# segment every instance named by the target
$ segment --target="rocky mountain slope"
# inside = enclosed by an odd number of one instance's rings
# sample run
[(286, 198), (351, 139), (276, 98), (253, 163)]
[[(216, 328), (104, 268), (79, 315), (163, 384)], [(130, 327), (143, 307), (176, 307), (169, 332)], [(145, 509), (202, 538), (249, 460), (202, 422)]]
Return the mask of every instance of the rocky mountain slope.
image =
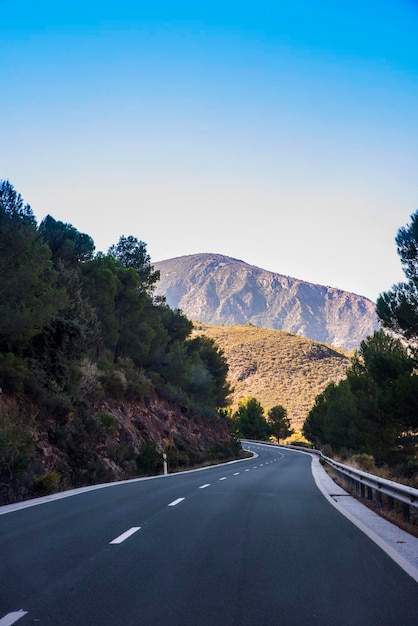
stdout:
[(155, 269), (160, 271), (160, 279), (156, 289), (156, 295), (164, 295), (171, 308), (180, 308), (189, 319), (205, 323), (233, 325), (250, 323), (260, 327), (288, 331), (320, 342), (342, 347), (347, 351), (358, 347), (362, 339), (371, 334), (378, 326), (374, 303), (364, 297), (338, 289), (314, 284), (255, 267), (240, 260), (217, 254), (193, 254), (154, 263)]
[(293, 428), (299, 431), (316, 398), (330, 382), (338, 383), (345, 375), (351, 361), (347, 354), (320, 343), (282, 331), (260, 328), (249, 325), (224, 326), (206, 325), (195, 323), (193, 333), (198, 335), (203, 334), (215, 340), (224, 353), (229, 365), (228, 379), (233, 389), (231, 400), (232, 410), (237, 410), (239, 400), (247, 396), (255, 397), (267, 412), (272, 406), (281, 405), (287, 410)]
[(86, 485), (128, 479), (146, 475), (163, 473), (162, 452), (166, 452), (169, 472), (239, 457), (241, 453), (231, 434), (230, 426), (226, 420), (197, 419), (184, 414), (178, 406), (156, 396), (139, 401), (109, 400), (85, 405), (85, 414), (82, 422), (70, 414), (64, 421), (55, 415), (40, 415), (39, 407), (25, 399), (2, 393), (0, 397), (0, 470), (7, 466), (7, 480), (0, 481), (0, 505)]

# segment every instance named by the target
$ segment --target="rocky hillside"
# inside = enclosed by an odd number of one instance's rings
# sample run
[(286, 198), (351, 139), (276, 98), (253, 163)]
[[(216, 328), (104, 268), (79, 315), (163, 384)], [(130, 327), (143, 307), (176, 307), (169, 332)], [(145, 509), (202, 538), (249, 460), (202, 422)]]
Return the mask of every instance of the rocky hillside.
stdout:
[(334, 288), (314, 284), (258, 268), (242, 261), (218, 254), (194, 254), (154, 263), (155, 269), (160, 271), (160, 278), (155, 294), (165, 296), (168, 304), (174, 309), (179, 308), (191, 320), (220, 325), (251, 324), (260, 327), (288, 331), (324, 343), (331, 344), (350, 350), (357, 348), (362, 340), (379, 328), (374, 303), (364, 297)]
[(222, 326), (195, 324), (194, 334), (203, 334), (215, 340), (223, 351), (229, 365), (229, 381), (233, 389), (232, 400), (232, 410), (237, 410), (239, 400), (247, 396), (255, 397), (266, 411), (276, 405), (282, 405), (287, 411), (293, 428), (299, 430), (313, 405), (317, 395), (321, 393), (330, 382), (338, 382), (345, 376), (350, 360), (347, 354), (320, 343), (282, 331), (258, 328), (250, 325)]
[(81, 419), (71, 413), (57, 419), (57, 415), (40, 415), (39, 408), (28, 400), (3, 393), (0, 397), (0, 470), (4, 464), (9, 470), (3, 474), (8, 478), (0, 482), (0, 505), (85, 485), (133, 478), (146, 475), (163, 473), (162, 451), (166, 452), (169, 472), (238, 457), (242, 454), (231, 435), (230, 426), (226, 420), (213, 420), (193, 418), (184, 414), (179, 407), (158, 397), (148, 398), (141, 401), (110, 400), (84, 405), (84, 413)]

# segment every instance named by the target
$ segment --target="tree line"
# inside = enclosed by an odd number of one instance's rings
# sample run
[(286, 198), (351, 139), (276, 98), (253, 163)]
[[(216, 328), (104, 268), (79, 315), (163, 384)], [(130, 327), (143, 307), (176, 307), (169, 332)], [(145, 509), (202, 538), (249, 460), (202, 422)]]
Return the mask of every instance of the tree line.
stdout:
[(83, 360), (96, 364), (107, 391), (117, 397), (140, 397), (151, 389), (156, 389), (183, 404), (190, 411), (212, 413), (226, 404), (229, 388), (226, 379), (228, 367), (222, 353), (213, 340), (201, 336), (191, 339), (192, 323), (178, 310), (172, 310), (162, 297), (154, 297), (153, 292), (160, 275), (152, 266), (145, 243), (132, 236), (123, 236), (105, 253), (94, 254), (95, 246), (91, 237), (76, 230), (72, 225), (61, 222), (48, 215), (38, 227), (32, 211), (8, 181), (1, 181), (0, 187), (0, 383), (5, 391), (31, 390), (38, 385), (52, 394), (66, 393), (77, 394), (81, 383), (79, 367)]
[(418, 211), (411, 215), (411, 223), (399, 229), (395, 240), (406, 280), (380, 295), (376, 304), (376, 310), (382, 329), (363, 341), (353, 357), (345, 379), (338, 384), (330, 384), (317, 398), (304, 424), (303, 434), (317, 446), (326, 445), (339, 454), (363, 453), (373, 456), (377, 464), (388, 464), (407, 475), (416, 473), (418, 469), (417, 455), (418, 433), (418, 379), (417, 370), (418, 348)]
[[(38, 224), (31, 208), (8, 181), (0, 181), (0, 387), (4, 394), (26, 397), (37, 404), (39, 416), (54, 415), (55, 423), (48, 433), (50, 441), (57, 443), (63, 440), (76, 451), (94, 439), (95, 424), (86, 403), (109, 398), (120, 400), (139, 400), (156, 394), (179, 406), (184, 414), (208, 420), (227, 419), (227, 413), (219, 410), (227, 405), (230, 391), (227, 381), (228, 366), (223, 353), (209, 337), (191, 337), (192, 323), (178, 310), (172, 310), (162, 297), (155, 297), (154, 290), (160, 274), (151, 263), (145, 243), (132, 236), (123, 236), (105, 253), (96, 253), (93, 239), (70, 224), (58, 221), (49, 215)], [(0, 472), (6, 475), (17, 461), (14, 456), (15, 418), (9, 419), (3, 410), (0, 420)]]

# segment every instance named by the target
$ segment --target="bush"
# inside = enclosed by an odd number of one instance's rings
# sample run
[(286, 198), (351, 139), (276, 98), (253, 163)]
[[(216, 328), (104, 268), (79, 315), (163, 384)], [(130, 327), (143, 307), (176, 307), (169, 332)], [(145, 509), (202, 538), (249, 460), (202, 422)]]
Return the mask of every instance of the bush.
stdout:
[(101, 377), (101, 381), (107, 392), (112, 398), (117, 399), (123, 399), (126, 393), (128, 385), (125, 374), (120, 370), (112, 368), (104, 373)]
[(154, 441), (147, 437), (141, 447), (141, 449), (136, 458), (136, 462), (137, 468), (139, 472), (150, 473), (156, 473), (159, 468), (162, 467), (162, 455), (158, 452), (157, 447)]
[(95, 399), (100, 398), (103, 392), (103, 389), (100, 372), (97, 364), (86, 358), (82, 362), (79, 369), (79, 381), (78, 381), (80, 393), (88, 398)]
[(376, 473), (376, 466), (374, 457), (371, 455), (362, 453), (360, 454), (355, 454), (350, 457), (350, 465), (357, 467), (361, 470), (370, 473)]
[(109, 435), (114, 435), (116, 432), (116, 418), (112, 415), (105, 413), (101, 413), (97, 416), (104, 428), (106, 434)]
[(10, 494), (13, 493), (17, 485), (17, 481), (29, 464), (33, 449), (33, 443), (30, 431), (27, 425), (23, 424), (21, 417), (15, 410), (3, 408), (0, 411), (0, 481), (7, 490), (6, 499), (10, 502)]
[(0, 386), (2, 390), (9, 394), (18, 393), (23, 390), (25, 381), (28, 376), (27, 371), (27, 365), (23, 360), (11, 353), (0, 354)]
[(49, 416), (54, 419), (55, 422), (63, 424), (67, 424), (72, 421), (74, 413), (74, 408), (69, 397), (63, 394), (57, 394), (55, 395), (49, 395), (44, 399), (43, 404), (44, 409)]
[(126, 373), (127, 379), (127, 384), (126, 395), (127, 399), (134, 400), (140, 400), (150, 394), (153, 389), (153, 386), (150, 380), (140, 371), (131, 370)]
[(53, 471), (49, 471), (44, 474), (40, 475), (35, 475), (33, 478), (32, 485), (33, 491), (40, 495), (47, 495), (59, 491), (60, 485), (62, 480), (62, 476), (59, 472)]

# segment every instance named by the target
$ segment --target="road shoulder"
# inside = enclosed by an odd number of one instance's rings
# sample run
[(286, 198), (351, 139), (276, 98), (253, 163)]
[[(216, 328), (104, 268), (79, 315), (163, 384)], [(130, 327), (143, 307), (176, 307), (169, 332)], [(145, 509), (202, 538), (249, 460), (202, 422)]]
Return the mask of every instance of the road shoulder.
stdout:
[(314, 455), (310, 455), (312, 459), (312, 473), (317, 486), (328, 501), (380, 547), (403, 569), (418, 583), (418, 539), (380, 516), (362, 504), (334, 482), (322, 466), (318, 457)]

